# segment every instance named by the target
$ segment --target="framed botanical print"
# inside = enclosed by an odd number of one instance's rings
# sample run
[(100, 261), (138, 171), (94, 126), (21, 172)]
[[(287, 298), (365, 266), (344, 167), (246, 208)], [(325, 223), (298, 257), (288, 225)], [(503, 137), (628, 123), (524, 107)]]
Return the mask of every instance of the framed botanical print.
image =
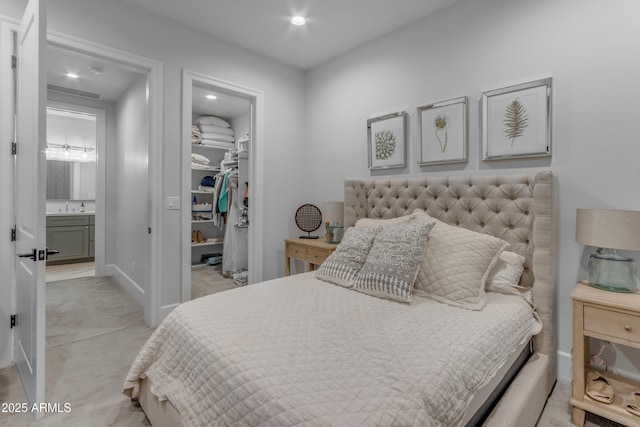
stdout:
[(467, 96), (422, 106), (417, 108), (418, 116), (418, 164), (425, 165), (453, 163), (466, 162), (468, 157), (468, 141)]
[(483, 160), (491, 160), (511, 158), (551, 156), (551, 88), (552, 78), (543, 79), (489, 91), (483, 93), (482, 103), (483, 113)]
[(407, 167), (406, 166), (407, 113), (404, 111), (369, 119), (367, 120), (368, 136), (368, 154), (369, 160), (368, 164), (370, 170)]

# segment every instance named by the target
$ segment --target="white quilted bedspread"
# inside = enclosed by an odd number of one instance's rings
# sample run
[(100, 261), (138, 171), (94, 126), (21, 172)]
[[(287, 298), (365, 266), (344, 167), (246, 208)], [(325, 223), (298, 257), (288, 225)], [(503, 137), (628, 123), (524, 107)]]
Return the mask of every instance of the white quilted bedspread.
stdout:
[(195, 300), (178, 306), (157, 329), (140, 351), (126, 378), (125, 393), (130, 394), (139, 378), (148, 377), (153, 393), (162, 400), (169, 399), (180, 412), (186, 426), (455, 426), (462, 418), (467, 404), (477, 389), (490, 379), (517, 345), (526, 341), (540, 329), (529, 305), (519, 297), (496, 294), (489, 294), (487, 305), (482, 311), (464, 310), (417, 297), (410, 305), (372, 297), (315, 279), (312, 272), (240, 288)]

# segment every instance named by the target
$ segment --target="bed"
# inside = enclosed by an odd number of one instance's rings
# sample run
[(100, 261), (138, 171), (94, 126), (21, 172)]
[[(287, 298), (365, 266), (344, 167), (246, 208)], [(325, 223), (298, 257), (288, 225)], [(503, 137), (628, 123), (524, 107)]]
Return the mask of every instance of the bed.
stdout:
[[(137, 398), (152, 424), (157, 427), (186, 425), (329, 425), (534, 426), (556, 380), (555, 287), (555, 227), (554, 176), (549, 170), (528, 174), (457, 176), (425, 176), (345, 181), (345, 238), (340, 246), (350, 247), (346, 236), (369, 236), (370, 251), (351, 283), (361, 284), (356, 290), (339, 281), (327, 283), (332, 257), (318, 271), (281, 278), (195, 300), (175, 308), (142, 348), (126, 377), (124, 392)], [(454, 292), (447, 280), (459, 273), (456, 283), (463, 283), (466, 265), (480, 264), (472, 255), (452, 266), (438, 257), (439, 270), (423, 270), (425, 256), (437, 256), (466, 247), (465, 238), (508, 242), (508, 251), (523, 259), (522, 272), (517, 286), (485, 292)], [(408, 266), (413, 258), (422, 260), (413, 291), (395, 285), (388, 299), (371, 286), (371, 275), (385, 274), (372, 260)], [(389, 236), (402, 235), (408, 252), (399, 258), (381, 244)], [(489, 286), (492, 269), (498, 265), (496, 254), (483, 276)], [(419, 289), (418, 283), (444, 283), (448, 286)], [(428, 250), (439, 239), (450, 246)], [(377, 249), (390, 258), (371, 256)], [(505, 247), (496, 250), (502, 258)]]

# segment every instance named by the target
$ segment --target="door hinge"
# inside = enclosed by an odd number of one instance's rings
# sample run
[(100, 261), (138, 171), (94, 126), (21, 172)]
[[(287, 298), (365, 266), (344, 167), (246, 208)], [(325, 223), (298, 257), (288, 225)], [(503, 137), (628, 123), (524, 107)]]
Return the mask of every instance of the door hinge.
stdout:
[(12, 142), (11, 145), (11, 154), (15, 156), (16, 154), (17, 156), (17, 144), (16, 142)]
[(15, 315), (10, 315), (10, 327), (12, 330), (15, 326), (16, 328), (17, 319), (17, 315), (13, 314)]
[(12, 55), (11, 60), (11, 65), (12, 69), (17, 69), (17, 57), (16, 55)]
[(11, 230), (11, 242), (15, 242), (17, 239), (17, 228), (14, 224), (14, 226)]

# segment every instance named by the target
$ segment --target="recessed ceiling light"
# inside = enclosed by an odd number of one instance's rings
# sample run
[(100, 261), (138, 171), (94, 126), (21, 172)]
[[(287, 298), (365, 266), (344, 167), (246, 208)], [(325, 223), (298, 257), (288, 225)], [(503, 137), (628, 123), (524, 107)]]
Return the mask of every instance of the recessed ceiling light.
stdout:
[(208, 99), (213, 100), (217, 99), (217, 96), (210, 94), (208, 95), (206, 95), (207, 100)]
[(73, 73), (66, 73), (65, 76), (69, 77), (67, 78), (77, 79), (80, 77), (77, 74)]
[(300, 16), (294, 16), (293, 18), (292, 16), (291, 22), (293, 25), (300, 26), (304, 25), (306, 23), (306, 19), (304, 17)]

